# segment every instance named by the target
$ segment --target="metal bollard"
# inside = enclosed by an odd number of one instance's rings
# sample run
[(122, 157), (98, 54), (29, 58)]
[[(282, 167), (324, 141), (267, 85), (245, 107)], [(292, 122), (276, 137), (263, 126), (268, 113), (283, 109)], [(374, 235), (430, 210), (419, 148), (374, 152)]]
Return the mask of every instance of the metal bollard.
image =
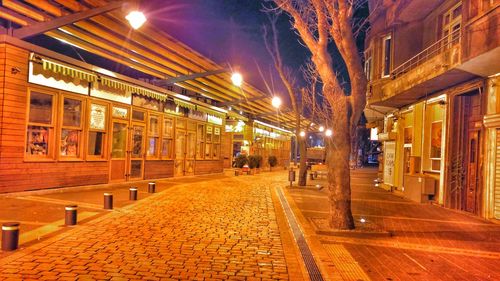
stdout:
[(107, 210), (113, 209), (113, 194), (111, 193), (104, 193), (104, 209), (109, 209)]
[(2, 225), (2, 245), (1, 247), (2, 251), (12, 251), (17, 249), (19, 244), (19, 227), (20, 223), (16, 222), (8, 222), (3, 224)]
[(151, 182), (149, 183), (148, 184), (148, 193), (155, 193), (155, 186), (156, 188), (155, 182)]
[(129, 189), (129, 200), (133, 201), (137, 200), (137, 188), (135, 187), (133, 187)]
[(290, 182), (290, 187), (292, 187), (292, 185), (295, 180), (295, 171), (292, 169), (290, 169), (289, 172), (289, 176), (288, 178)]
[(76, 225), (77, 223), (77, 205), (69, 205), (65, 207), (65, 225)]

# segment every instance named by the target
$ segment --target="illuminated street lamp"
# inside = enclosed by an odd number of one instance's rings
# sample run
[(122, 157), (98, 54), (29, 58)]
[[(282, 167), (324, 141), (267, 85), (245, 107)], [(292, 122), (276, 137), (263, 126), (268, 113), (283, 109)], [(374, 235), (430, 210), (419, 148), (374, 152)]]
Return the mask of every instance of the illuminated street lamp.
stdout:
[(329, 137), (332, 136), (332, 130), (328, 129), (325, 131), (325, 136)]
[(281, 99), (277, 96), (274, 96), (272, 100), (272, 106), (278, 109), (281, 105), (282, 103)]
[(231, 80), (233, 84), (234, 85), (238, 87), (241, 87), (243, 82), (243, 78), (241, 74), (237, 72), (234, 72), (231, 77)]
[(145, 16), (142, 12), (138, 11), (132, 11), (125, 17), (133, 29), (137, 29), (141, 27), (146, 21), (147, 20)]
[(323, 132), (324, 131), (324, 127), (322, 126), (320, 126), (319, 129), (320, 132)]

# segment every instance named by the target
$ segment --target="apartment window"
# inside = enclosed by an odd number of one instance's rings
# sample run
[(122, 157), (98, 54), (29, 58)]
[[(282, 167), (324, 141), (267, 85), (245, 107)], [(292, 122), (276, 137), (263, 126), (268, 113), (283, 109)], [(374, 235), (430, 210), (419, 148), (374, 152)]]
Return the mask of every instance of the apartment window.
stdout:
[(163, 159), (172, 159), (173, 157), (173, 143), (174, 122), (172, 118), (164, 117), (163, 122), (162, 140), (162, 144), (161, 155)]
[(372, 51), (370, 47), (365, 53), (365, 59), (364, 70), (368, 81), (371, 81), (373, 76), (372, 66)]
[(104, 158), (105, 154), (104, 152), (106, 136), (107, 106), (102, 104), (90, 103), (89, 126), (89, 130), (87, 148), (87, 154), (88, 158)]
[(392, 46), (392, 35), (389, 34), (384, 37), (383, 36), (382, 45), (383, 50), (382, 55), (382, 78), (387, 77), (390, 75), (391, 66)]
[(55, 99), (54, 95), (31, 91), (29, 99), (29, 114), (27, 130), (26, 157), (46, 159), (52, 158), (53, 134), (54, 125), (53, 106), (55, 103)]
[(149, 117), (148, 132), (148, 141), (147, 156), (153, 157), (157, 157), (158, 155), (160, 134), (159, 130), (160, 130), (159, 116), (155, 115), (150, 115)]
[(458, 3), (445, 13), (441, 17), (442, 26), (441, 31), (441, 37), (443, 41), (443, 47), (447, 47), (451, 44), (457, 44), (460, 36), (459, 32), (461, 25), (462, 6), (461, 3)]

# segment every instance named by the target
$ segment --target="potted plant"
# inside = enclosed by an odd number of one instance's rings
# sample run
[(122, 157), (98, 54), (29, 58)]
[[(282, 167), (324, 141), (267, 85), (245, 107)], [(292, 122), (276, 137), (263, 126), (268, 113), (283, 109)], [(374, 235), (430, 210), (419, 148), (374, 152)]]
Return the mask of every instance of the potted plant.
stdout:
[(248, 157), (245, 155), (238, 155), (235, 159), (234, 167), (239, 169), (235, 171), (235, 175), (239, 175), (240, 173), (240, 168), (241, 170), (244, 166), (244, 165), (248, 164)]
[(251, 174), (254, 174), (258, 164), (258, 157), (255, 155), (251, 155), (249, 156), (248, 157), (248, 165), (251, 170)]
[(259, 172), (260, 174), (262, 165), (263, 157), (261, 155), (257, 155), (255, 156), (256, 158), (256, 170), (258, 174)]
[(270, 167), (270, 171), (272, 171), (272, 168), (276, 166), (278, 162), (277, 157), (273, 155), (272, 155), (268, 157), (268, 163)]

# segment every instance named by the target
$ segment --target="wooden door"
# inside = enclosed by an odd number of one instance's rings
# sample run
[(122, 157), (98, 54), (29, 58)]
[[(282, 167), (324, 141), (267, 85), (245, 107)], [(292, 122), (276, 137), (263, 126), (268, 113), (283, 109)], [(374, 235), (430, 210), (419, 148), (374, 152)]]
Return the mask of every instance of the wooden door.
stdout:
[(479, 172), (479, 158), (480, 138), (480, 134), (479, 130), (473, 130), (475, 131), (470, 131), (468, 135), (467, 164), (466, 192), (465, 197), (465, 210), (473, 213), (477, 213), (477, 198), (478, 192)]
[(184, 174), (185, 167), (186, 149), (186, 131), (184, 130), (180, 130), (178, 129), (176, 133), (175, 148), (175, 159), (174, 170), (175, 168), (174, 175), (177, 176), (183, 176)]
[(128, 150), (127, 152), (128, 142), (128, 122), (121, 120), (112, 120), (112, 134), (111, 147), (110, 170), (110, 181), (126, 181), (128, 173), (127, 166)]
[(131, 138), (129, 152), (130, 150), (129, 165), (129, 175), (130, 175), (129, 179), (134, 180), (142, 179), (143, 177), (144, 164), (145, 150), (145, 126), (142, 124), (133, 123), (131, 127)]

